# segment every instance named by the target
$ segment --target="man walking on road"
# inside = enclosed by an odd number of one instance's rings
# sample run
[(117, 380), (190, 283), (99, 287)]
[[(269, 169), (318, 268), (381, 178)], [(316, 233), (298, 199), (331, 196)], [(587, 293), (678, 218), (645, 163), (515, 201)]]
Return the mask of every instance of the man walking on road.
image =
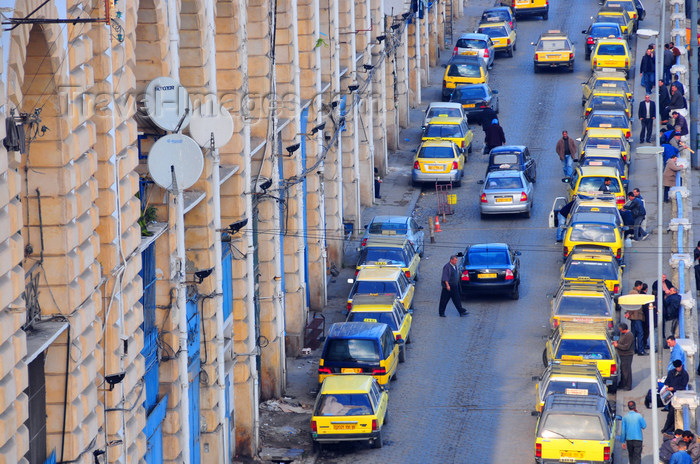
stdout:
[(629, 464), (640, 464), (643, 444), (643, 431), (646, 427), (646, 423), (642, 415), (637, 412), (635, 401), (629, 401), (627, 405), (629, 411), (622, 419), (620, 438), (623, 450), (627, 449), (628, 455), (628, 460)]
[(577, 158), (576, 153), (576, 143), (568, 135), (568, 131), (564, 130), (562, 133), (562, 137), (557, 143), (555, 149), (559, 157), (563, 164), (563, 171), (564, 177), (571, 177), (573, 170), (573, 161)]
[(656, 115), (656, 107), (655, 102), (651, 101), (649, 95), (647, 94), (644, 101), (640, 102), (638, 110), (638, 114), (641, 124), (641, 129), (639, 143), (651, 143), (653, 122), (654, 122)]
[(632, 390), (632, 362), (634, 354), (634, 338), (626, 323), (619, 323), (618, 328), (621, 334), (618, 340), (612, 342), (617, 349), (618, 354), (620, 358), (620, 367), (621, 377), (619, 385), (619, 389), (628, 391)]
[(439, 305), (439, 317), (445, 317), (445, 311), (448, 301), (451, 300), (461, 316), (465, 316), (469, 313), (461, 306), (461, 298), (459, 286), (459, 278), (456, 265), (458, 261), (457, 255), (452, 255), (449, 261), (443, 268), (441, 282), (442, 290)]

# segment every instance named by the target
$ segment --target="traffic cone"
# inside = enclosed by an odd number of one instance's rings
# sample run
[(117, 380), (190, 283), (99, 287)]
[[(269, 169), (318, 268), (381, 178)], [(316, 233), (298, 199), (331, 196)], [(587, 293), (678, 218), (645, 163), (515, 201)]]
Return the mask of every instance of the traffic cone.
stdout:
[(439, 216), (435, 216), (435, 233), (442, 232), (442, 231), (440, 227), (439, 218)]

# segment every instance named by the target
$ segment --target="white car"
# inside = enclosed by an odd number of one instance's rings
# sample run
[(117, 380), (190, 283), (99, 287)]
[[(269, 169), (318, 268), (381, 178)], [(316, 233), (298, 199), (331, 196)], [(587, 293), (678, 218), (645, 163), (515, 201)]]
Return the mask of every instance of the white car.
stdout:
[(457, 41), (453, 51), (453, 55), (479, 56), (482, 60), (485, 66), (490, 69), (493, 64), (495, 56), (495, 50), (493, 42), (488, 35), (480, 33), (467, 33), (460, 36)]
[(466, 116), (461, 103), (445, 102), (431, 102), (426, 111), (422, 125), (422, 130), (425, 130), (432, 118), (439, 117), (451, 117), (466, 118)]

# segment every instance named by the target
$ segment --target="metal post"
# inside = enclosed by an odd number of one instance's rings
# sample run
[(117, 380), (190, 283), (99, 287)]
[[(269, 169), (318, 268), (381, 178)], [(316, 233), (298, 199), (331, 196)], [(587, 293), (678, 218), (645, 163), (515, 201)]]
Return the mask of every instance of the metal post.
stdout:
[(658, 362), (658, 369), (661, 373), (662, 353), (664, 340), (662, 336), (663, 320), (663, 280), (662, 276), (663, 258), (663, 250), (662, 246), (663, 238), (663, 181), (662, 175), (663, 171), (663, 151), (656, 154), (657, 160), (658, 205), (657, 218), (657, 288), (656, 303), (658, 308), (657, 313), (657, 348), (659, 353)]
[(689, 83), (690, 105), (688, 123), (690, 130), (690, 138), (691, 148), (695, 151), (691, 153), (691, 166), (698, 169), (697, 140), (698, 88), (698, 41), (697, 36), (698, 4), (698, 0), (685, 0), (691, 3), (690, 51), (689, 58), (690, 79)]
[[(660, 462), (659, 451), (659, 437), (657, 432), (659, 429), (658, 425), (659, 421), (657, 403), (657, 394), (655, 394), (658, 388), (657, 381), (656, 356), (655, 350), (650, 346), (650, 367), (651, 371), (650, 376), (650, 386), (652, 394), (652, 431), (652, 449), (654, 457), (653, 462), (658, 463)], [(653, 310), (653, 306), (649, 305), (648, 323), (649, 325), (649, 333), (653, 335), (654, 329)]]

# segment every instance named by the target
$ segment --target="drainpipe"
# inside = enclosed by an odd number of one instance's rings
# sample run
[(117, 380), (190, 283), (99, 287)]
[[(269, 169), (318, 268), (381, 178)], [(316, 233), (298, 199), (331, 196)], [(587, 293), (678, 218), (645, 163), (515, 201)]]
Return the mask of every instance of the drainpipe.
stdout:
[[(212, 194), (213, 224), (215, 231), (214, 242), (215, 296), (214, 300), (216, 311), (216, 325), (215, 344), (217, 348), (217, 388), (219, 408), (217, 413), (222, 435), (221, 442), (223, 449), (220, 455), (225, 457), (221, 464), (228, 464), (230, 460), (228, 453), (229, 447), (228, 442), (229, 436), (227, 432), (226, 407), (224, 337), (223, 297), (223, 272), (221, 259), (222, 253), (221, 234), (218, 232), (221, 228), (220, 167), (220, 158), (218, 149), (212, 132), (210, 149), (212, 168)], [(214, 39), (216, 34), (215, 15), (215, 0), (208, 0), (205, 11), (207, 23), (209, 42), (209, 56), (208, 63), (210, 78), (209, 90), (212, 94), (216, 104), (213, 108), (213, 115), (218, 115), (220, 111), (228, 111), (219, 104), (217, 96), (218, 90), (216, 75), (216, 48), (214, 44)]]
[[(416, 81), (415, 98), (414, 103), (417, 108), (421, 101), (421, 89), (422, 85), (421, 74), (421, 32), (419, 15), (417, 10), (413, 17), (413, 19), (415, 26), (415, 50), (416, 78), (415, 76)], [(418, 3), (420, 6), (420, 1)]]
[(179, 69), (180, 65), (179, 56), (179, 36), (178, 13), (177, 2), (174, 0), (167, 0), (167, 6), (169, 36), (170, 66), (170, 77), (179, 81)]

